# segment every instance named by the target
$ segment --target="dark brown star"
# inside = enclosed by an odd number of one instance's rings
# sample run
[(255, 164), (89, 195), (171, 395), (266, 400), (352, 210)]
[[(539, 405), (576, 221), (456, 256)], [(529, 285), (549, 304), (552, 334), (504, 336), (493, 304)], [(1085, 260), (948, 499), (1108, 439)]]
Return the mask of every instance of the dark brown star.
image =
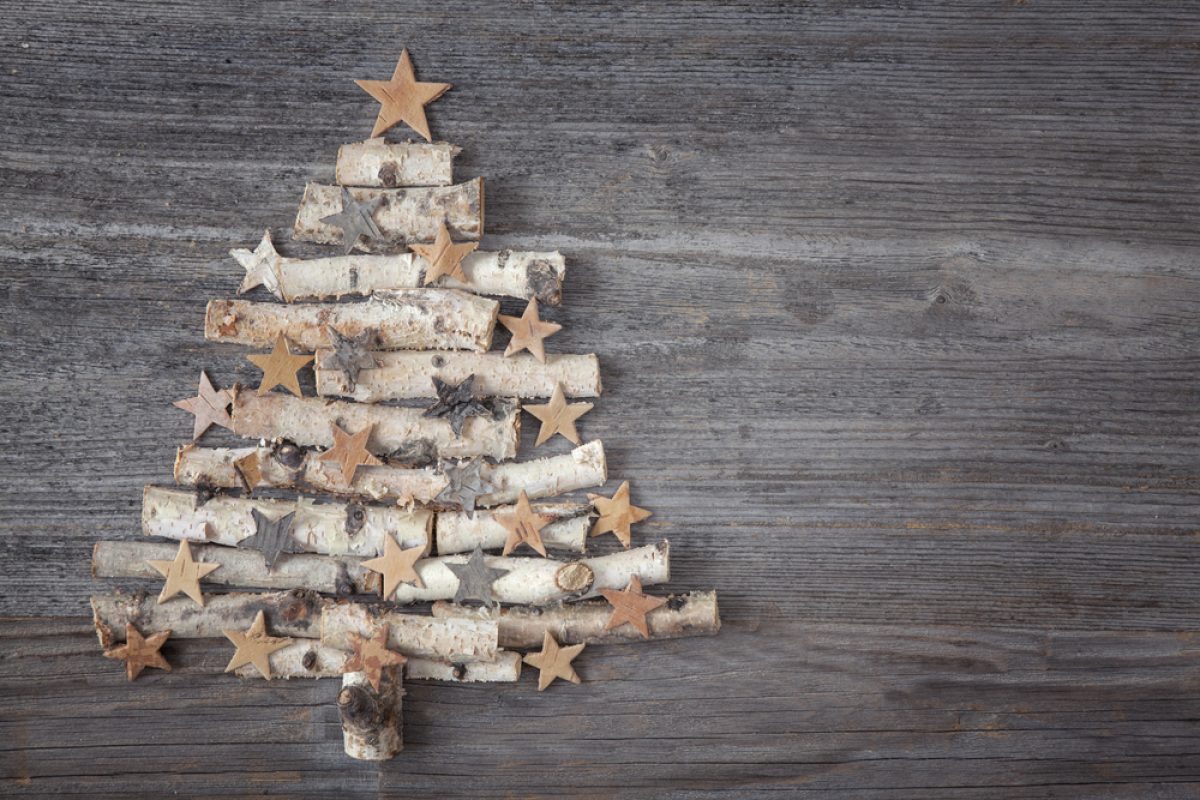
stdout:
[(452, 430), (457, 437), (461, 437), (463, 428), (467, 418), (473, 416), (490, 417), (493, 412), (486, 403), (477, 397), (474, 390), (474, 377), (473, 373), (458, 384), (450, 384), (437, 377), (432, 378), (438, 400), (423, 413), (425, 417), (443, 418), (448, 420)]
[(159, 632), (144, 638), (133, 624), (126, 623), (126, 644), (104, 651), (105, 657), (124, 661), (128, 680), (135, 680), (143, 669), (147, 667), (171, 671), (171, 666), (159, 651), (170, 635), (170, 630)]

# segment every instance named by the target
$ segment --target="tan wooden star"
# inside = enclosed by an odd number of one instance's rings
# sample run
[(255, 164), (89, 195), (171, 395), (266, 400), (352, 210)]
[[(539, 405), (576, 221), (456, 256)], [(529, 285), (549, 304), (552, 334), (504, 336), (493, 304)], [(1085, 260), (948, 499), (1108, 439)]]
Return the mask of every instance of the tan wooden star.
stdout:
[(550, 523), (550, 518), (533, 512), (526, 491), (521, 489), (517, 503), (512, 511), (496, 513), (493, 518), (509, 532), (501, 555), (507, 555), (522, 544), (527, 545), (544, 557), (547, 553), (539, 531)]
[(538, 302), (536, 298), (532, 298), (521, 316), (498, 315), (498, 320), (513, 334), (503, 356), (507, 357), (526, 349), (541, 363), (545, 363), (544, 339), (561, 330), (562, 326), (556, 323), (544, 322), (540, 319)]
[(567, 404), (561, 383), (557, 383), (548, 404), (523, 405), (523, 408), (542, 422), (534, 447), (539, 446), (557, 433), (578, 446), (581, 442), (575, 424), (576, 420), (594, 407), (592, 403), (581, 403)]
[(376, 692), (380, 690), (383, 668), (391, 666), (402, 666), (407, 662), (407, 658), (401, 654), (387, 648), (389, 625), (383, 622), (369, 639), (356, 633), (350, 633), (352, 650), (343, 667), (343, 672), (363, 672)]
[(126, 644), (104, 651), (104, 657), (125, 661), (127, 680), (132, 681), (147, 667), (171, 671), (171, 666), (159, 651), (170, 635), (170, 630), (159, 632), (144, 638), (132, 623), (126, 623)]
[(181, 539), (175, 560), (147, 560), (148, 564), (167, 579), (157, 600), (160, 604), (181, 593), (185, 594), (200, 605), (204, 607), (204, 599), (198, 581), (221, 566), (220, 564), (194, 562), (189, 543)]
[(558, 677), (576, 684), (582, 680), (570, 664), (585, 647), (584, 643), (561, 648), (550, 632), (545, 631), (543, 645), (541, 652), (526, 654), (523, 659), (524, 662), (539, 669), (538, 690), (543, 691)]
[(650, 637), (646, 615), (651, 611), (667, 603), (667, 598), (650, 596), (643, 593), (640, 576), (634, 575), (625, 590), (601, 589), (600, 592), (615, 609), (605, 625), (605, 630), (610, 630), (626, 623), (630, 624), (636, 628), (645, 639)]
[(257, 393), (262, 396), (275, 387), (282, 385), (286, 390), (299, 397), (303, 396), (298, 382), (298, 371), (313, 360), (313, 355), (292, 354), (285, 337), (279, 334), (271, 354), (251, 354), (246, 357), (263, 371), (263, 377)]
[(268, 681), (272, 677), (269, 660), (270, 654), (292, 643), (292, 639), (284, 637), (269, 637), (266, 632), (265, 613), (260, 609), (249, 629), (244, 632), (235, 630), (224, 630), (223, 634), (237, 647), (235, 652), (224, 672), (230, 672), (251, 662)]
[(402, 121), (418, 133), (427, 141), (432, 141), (424, 109), (425, 105), (435, 100), (453, 86), (449, 83), (417, 82), (409, 52), (404, 48), (391, 79), (387, 81), (375, 80), (355, 80), (356, 84), (382, 104), (371, 134), (373, 139)]
[(462, 268), (462, 262), (465, 256), (477, 249), (478, 242), (453, 243), (448, 229), (443, 218), (440, 225), (433, 244), (409, 244), (410, 249), (428, 262), (423, 279), (424, 285), (432, 284), (443, 276), (448, 276), (462, 283), (470, 283)]
[(233, 423), (227, 409), (233, 400), (231, 389), (216, 390), (206, 373), (202, 370), (200, 378), (197, 396), (176, 401), (172, 405), (194, 415), (193, 440), (197, 439), (213, 424), (230, 429)]
[(350, 485), (358, 466), (371, 466), (382, 465), (381, 461), (374, 456), (367, 450), (366, 445), (374, 425), (374, 422), (353, 435), (345, 431), (336, 423), (330, 422), (334, 445), (319, 456), (319, 460), (334, 462), (340, 466), (344, 484)]
[(415, 562), (423, 556), (425, 548), (418, 546), (403, 550), (389, 532), (384, 534), (384, 555), (363, 561), (360, 566), (383, 575), (382, 597), (386, 600), (391, 597), (401, 582), (409, 582), (420, 589), (425, 586), (415, 568)]
[(594, 504), (600, 516), (594, 524), (590, 533), (593, 538), (607, 532), (614, 533), (627, 550), (631, 545), (631, 525), (652, 516), (650, 511), (631, 505), (629, 496), (630, 490), (630, 482), (625, 480), (611, 498), (589, 493), (588, 497)]

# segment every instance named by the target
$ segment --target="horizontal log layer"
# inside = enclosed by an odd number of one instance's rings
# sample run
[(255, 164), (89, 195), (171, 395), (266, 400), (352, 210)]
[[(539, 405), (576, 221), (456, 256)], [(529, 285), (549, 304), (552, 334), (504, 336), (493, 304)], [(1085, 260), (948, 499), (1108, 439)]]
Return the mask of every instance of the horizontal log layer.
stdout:
[[(360, 240), (360, 247), (368, 252), (395, 252), (408, 243), (433, 241), (443, 220), (454, 241), (480, 240), (484, 227), (484, 193), (482, 177), (462, 183), (443, 187), (397, 189), (355, 188), (349, 190), (352, 197), (361, 204), (381, 197), (384, 203), (372, 216), (382, 236), (376, 240)], [(320, 221), (340, 211), (342, 187), (310, 183), (305, 187), (293, 228), (293, 239), (324, 244), (341, 244), (343, 240), (342, 228)]]
[(527, 352), (506, 358), (499, 352), (475, 353), (459, 351), (416, 351), (402, 350), (373, 353), (378, 367), (359, 371), (353, 390), (342, 370), (326, 367), (329, 350), (317, 350), (315, 370), (316, 388), (319, 395), (349, 397), (360, 402), (372, 403), (390, 400), (435, 397), (432, 377), (456, 384), (473, 375), (476, 391), (485, 396), (532, 398), (550, 397), (556, 384), (561, 384), (565, 395), (572, 397), (597, 397), (602, 391), (599, 362), (596, 355), (548, 354), (544, 365)]
[[(497, 399), (492, 402), (494, 413), (490, 416), (473, 416), (466, 419), (460, 436), (456, 436), (446, 420), (424, 416), (423, 409), (302, 397), (280, 392), (261, 394), (241, 387), (235, 391), (231, 412), (233, 432), (243, 437), (269, 440), (284, 439), (299, 445), (327, 448), (333, 445), (332, 422), (351, 434), (373, 425), (366, 449), (382, 457), (397, 451), (404, 453), (425, 452), (444, 458), (466, 458), (485, 456), (500, 461), (515, 458), (519, 444), (520, 410), (516, 401)], [(324, 467), (341, 479), (335, 465), (325, 463)]]
[(386, 142), (381, 136), (360, 142), (343, 144), (338, 150), (335, 169), (336, 184), (347, 186), (388, 188), (446, 186), (452, 183), (453, 160), (461, 152), (461, 148), (444, 142), (431, 143), (417, 142)]
[(384, 536), (391, 535), (404, 547), (424, 547), (428, 553), (432, 539), (433, 512), (423, 509), (407, 510), (388, 505), (365, 505), (337, 502), (317, 503), (308, 498), (294, 500), (256, 499), (219, 495), (203, 499), (195, 492), (148, 485), (143, 491), (142, 524), (143, 533), (178, 540), (234, 546), (257, 531), (253, 510), (272, 519), (294, 512), (291, 538), (308, 552), (372, 557), (383, 553)]
[[(464, 683), (493, 682), (516, 682), (521, 675), (521, 654), (510, 651), (499, 651), (494, 661), (465, 662), (456, 664), (448, 661), (411, 656), (404, 666), (405, 680), (433, 680)], [(271, 654), (272, 679), (340, 677), (348, 651), (329, 646), (313, 640), (304, 640), (290, 645)], [(261, 674), (250, 664), (233, 671), (241, 678), (262, 678)]]
[(334, 328), (343, 336), (354, 337), (369, 329), (374, 331), (378, 345), (381, 349), (486, 351), (490, 348), (499, 307), (495, 300), (452, 289), (415, 288), (376, 293), (361, 302), (289, 304), (231, 299), (211, 299), (206, 308), (205, 339), (257, 347), (271, 347), (281, 334), (296, 348), (309, 353), (330, 343), (328, 328)]
[[(380, 574), (362, 568), (360, 558), (296, 554), (282, 555), (273, 568), (267, 569), (260, 553), (254, 551), (211, 545), (191, 545), (193, 560), (200, 563), (215, 563), (221, 566), (204, 577), (200, 584), (202, 591), (208, 584), (247, 589), (274, 590), (304, 588), (321, 593), (342, 595), (351, 594), (378, 593), (382, 587)], [(132, 578), (161, 581), (163, 576), (146, 562), (150, 559), (172, 561), (175, 557), (178, 545), (156, 542), (100, 541), (93, 546), (92, 573), (95, 578)]]
[[(431, 611), (435, 617), (447, 619), (480, 619), (497, 621), (499, 628), (500, 647), (518, 649), (536, 648), (541, 645), (545, 633), (550, 632), (560, 644), (573, 643), (602, 644), (644, 640), (640, 633), (627, 623), (606, 631), (605, 627), (614, 609), (606, 600), (591, 600), (547, 607), (511, 607), (496, 609), (467, 607), (443, 601), (434, 604)], [(651, 639), (663, 639), (715, 635), (720, 628), (716, 591), (669, 595), (668, 603), (646, 614)]]
[(556, 496), (580, 489), (603, 485), (607, 480), (607, 467), (602, 441), (597, 439), (575, 448), (570, 453), (527, 461), (498, 464), (484, 474), (495, 488), (489, 493), (478, 497), (477, 504), (486, 507), (515, 502), (522, 490), (532, 499)]
[[(487, 550), (502, 548), (508, 536), (508, 530), (496, 519), (496, 515), (512, 512), (512, 507), (499, 507), (490, 511), (478, 510), (472, 513), (444, 511), (439, 513), (435, 523), (436, 551), (438, 556), (471, 551), (477, 546)], [(544, 543), (548, 548), (579, 552), (584, 552), (591, 520), (589, 515), (593, 508), (588, 504), (571, 503), (532, 503), (532, 511), (553, 521), (539, 532)]]
[(350, 633), (371, 637), (382, 622), (389, 625), (388, 647), (405, 655), (457, 662), (492, 662), (497, 658), (497, 624), (492, 620), (436, 619), (429, 616), (399, 613), (379, 607), (343, 602), (327, 605), (320, 619), (320, 637), (322, 644), (345, 650), (351, 649)]

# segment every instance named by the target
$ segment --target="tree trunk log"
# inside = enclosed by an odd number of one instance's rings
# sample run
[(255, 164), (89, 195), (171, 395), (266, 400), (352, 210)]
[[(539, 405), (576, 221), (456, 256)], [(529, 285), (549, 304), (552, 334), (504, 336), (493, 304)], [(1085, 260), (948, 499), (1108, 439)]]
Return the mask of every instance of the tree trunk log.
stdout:
[[(541, 645), (548, 630), (560, 644), (599, 644), (643, 641), (641, 634), (627, 623), (610, 630), (604, 629), (614, 610), (607, 601), (594, 600), (545, 607), (513, 607), (498, 609), (466, 607), (443, 601), (434, 603), (431, 611), (435, 617), (443, 619), (488, 620), (498, 622), (500, 647), (515, 649), (535, 649)], [(651, 640), (713, 635), (721, 628), (715, 591), (670, 595), (666, 604), (648, 613), (647, 620)]]
[(379, 691), (375, 691), (364, 672), (348, 672), (343, 675), (343, 686), (338, 695), (337, 703), (344, 736), (344, 748), (347, 755), (357, 760), (380, 761), (391, 759), (403, 749), (402, 732), (403, 670), (402, 666), (389, 666), (382, 669)]
[[(409, 657), (404, 669), (406, 680), (434, 680), (465, 683), (492, 682), (516, 682), (521, 675), (521, 657), (519, 653), (508, 651), (498, 651), (496, 661), (487, 662), (453, 663), (446, 661), (416, 657)], [(297, 642), (271, 654), (272, 679), (340, 677), (348, 651), (328, 646), (312, 640)], [(234, 670), (240, 678), (262, 678), (261, 674), (250, 664)]]
[[(359, 188), (349, 190), (352, 197), (361, 204), (382, 197), (385, 203), (372, 216), (382, 236), (378, 239), (359, 243), (368, 252), (399, 252), (409, 242), (433, 242), (443, 219), (454, 241), (480, 240), (484, 229), (484, 189), (481, 177), (463, 183), (444, 187), (395, 189)], [(309, 183), (305, 189), (294, 224), (293, 235), (294, 240), (330, 244), (340, 244), (344, 241), (342, 228), (320, 221), (342, 210), (341, 186)]]
[(308, 552), (372, 557), (382, 554), (385, 536), (391, 535), (405, 548), (420, 546), (429, 552), (432, 538), (433, 512), (423, 509), (408, 510), (395, 507), (346, 503), (315, 503), (307, 498), (295, 500), (255, 499), (218, 495), (203, 501), (193, 492), (147, 485), (144, 490), (142, 517), (143, 533), (170, 539), (233, 546), (256, 532), (253, 509), (275, 520), (295, 510), (291, 537)]
[(602, 441), (594, 440), (574, 449), (570, 453), (522, 462), (509, 462), (497, 465), (484, 474), (496, 488), (491, 493), (478, 497), (477, 504), (486, 507), (515, 502), (523, 489), (530, 499), (553, 497), (579, 489), (603, 485), (607, 480), (606, 463)]
[(208, 340), (265, 348), (272, 346), (280, 334), (301, 351), (312, 352), (331, 343), (326, 329), (332, 327), (345, 336), (356, 336), (368, 329), (375, 331), (380, 349), (486, 351), (490, 348), (499, 307), (496, 300), (451, 289), (416, 288), (377, 293), (360, 302), (287, 304), (230, 299), (212, 299), (206, 307), (205, 336)]
[(560, 382), (567, 397), (597, 397), (602, 391), (599, 363), (596, 355), (547, 355), (545, 365), (526, 352), (506, 359), (500, 352), (472, 353), (457, 351), (394, 351), (373, 353), (378, 367), (360, 371), (352, 391), (343, 371), (326, 367), (329, 350), (317, 350), (315, 374), (317, 394), (324, 396), (342, 396), (366, 403), (403, 399), (434, 397), (433, 376), (450, 383), (457, 383), (474, 374), (476, 391), (485, 396), (532, 398), (549, 397)]
[(453, 160), (462, 150), (458, 147), (444, 142), (432, 143), (403, 142), (390, 144), (380, 137), (343, 145), (338, 150), (335, 172), (335, 182), (342, 186), (388, 188), (446, 186), (452, 183)]
[(322, 644), (347, 651), (351, 649), (350, 633), (370, 638), (382, 622), (389, 625), (388, 647), (410, 657), (417, 657), (452, 662), (491, 662), (497, 659), (497, 627), (495, 622), (475, 620), (438, 620), (425, 615), (406, 614), (388, 610), (384, 607), (342, 602), (326, 606), (320, 619), (320, 637)]
[[(478, 510), (473, 513), (444, 511), (438, 514), (435, 527), (436, 535), (436, 552), (440, 555), (469, 552), (478, 546), (486, 550), (498, 549), (504, 546), (509, 532), (496, 520), (496, 514), (511, 513), (511, 506), (487, 511)], [(582, 553), (586, 548), (586, 541), (591, 522), (590, 516), (591, 506), (577, 503), (533, 503), (532, 508), (535, 513), (550, 517), (554, 521), (541, 530), (541, 536), (545, 545), (550, 548)]]

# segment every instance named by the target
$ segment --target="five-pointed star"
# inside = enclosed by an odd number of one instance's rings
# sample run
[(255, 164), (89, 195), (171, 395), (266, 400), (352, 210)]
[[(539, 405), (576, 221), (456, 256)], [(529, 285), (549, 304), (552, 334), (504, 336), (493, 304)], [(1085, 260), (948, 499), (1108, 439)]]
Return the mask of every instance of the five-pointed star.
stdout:
[(334, 214), (321, 218), (321, 222), (342, 229), (344, 251), (348, 256), (358, 244), (360, 238), (365, 236), (369, 239), (379, 239), (382, 235), (373, 215), (384, 202), (384, 196), (378, 196), (364, 202), (357, 201), (346, 187), (342, 187), (341, 210)]
[(594, 537), (607, 532), (614, 533), (627, 550), (631, 545), (631, 525), (652, 516), (650, 511), (631, 505), (629, 496), (630, 488), (630, 481), (624, 481), (610, 500), (602, 495), (588, 493), (588, 497), (594, 504), (600, 516), (594, 524), (589, 535)]
[(378, 362), (370, 351), (377, 338), (377, 330), (369, 328), (354, 336), (345, 336), (330, 326), (327, 331), (332, 349), (325, 353), (321, 365), (323, 369), (338, 370), (345, 374), (348, 391), (354, 392), (361, 369), (376, 369)]
[(383, 575), (382, 597), (386, 600), (391, 597), (401, 582), (411, 582), (417, 587), (425, 587), (414, 566), (424, 553), (424, 547), (418, 546), (403, 550), (389, 532), (384, 534), (384, 555), (362, 562), (360, 566)]
[(252, 515), (256, 528), (256, 533), (236, 543), (238, 547), (258, 549), (263, 554), (265, 563), (268, 569), (273, 568), (280, 554), (303, 552), (298, 543), (292, 538), (291, 531), (295, 515), (294, 511), (273, 520), (261, 513), (257, 508), (252, 508)]
[(263, 377), (257, 393), (262, 396), (275, 387), (281, 385), (288, 391), (298, 397), (303, 396), (299, 385), (298, 371), (313, 360), (313, 356), (300, 354), (292, 355), (286, 339), (283, 335), (279, 335), (270, 354), (251, 354), (246, 357), (263, 371)]
[(443, 276), (448, 276), (462, 283), (468, 283), (468, 279), (462, 268), (462, 260), (479, 246), (473, 242), (456, 244), (452, 242), (449, 231), (443, 218), (440, 225), (433, 244), (409, 244), (410, 249), (428, 262), (423, 281), (424, 285), (432, 284)]
[(467, 512), (474, 512), (478, 497), (492, 492), (496, 487), (481, 474), (483, 459), (475, 458), (468, 461), (460, 461), (456, 466), (448, 463), (442, 465), (442, 472), (447, 480), (447, 486), (440, 491), (435, 499), (442, 502), (457, 503)]
[(370, 80), (358, 80), (354, 82), (382, 104), (371, 134), (373, 139), (402, 121), (418, 133), (427, 141), (432, 141), (425, 113), (424, 106), (439, 97), (453, 85), (446, 83), (420, 82), (416, 81), (411, 58), (408, 51), (404, 49), (390, 81)]
[(538, 690), (543, 692), (557, 677), (578, 684), (582, 681), (570, 663), (576, 658), (585, 647), (585, 643), (565, 647), (561, 647), (547, 630), (544, 635), (543, 647), (540, 652), (526, 654), (523, 659), (524, 662), (539, 669)]
[(147, 667), (171, 671), (171, 666), (159, 651), (170, 635), (170, 630), (156, 633), (147, 638), (143, 637), (133, 624), (126, 623), (126, 644), (104, 651), (104, 657), (125, 661), (126, 671), (128, 680), (132, 681)]
[(176, 401), (172, 405), (194, 415), (193, 440), (198, 439), (212, 424), (231, 429), (232, 421), (227, 409), (232, 401), (232, 391), (227, 389), (218, 391), (213, 386), (206, 373), (201, 371), (197, 396)]
[(238, 290), (239, 295), (261, 285), (280, 300), (284, 300), (280, 285), (279, 270), (282, 258), (274, 248), (270, 230), (266, 229), (258, 246), (253, 251), (243, 248), (233, 249), (228, 252), (246, 270), (246, 274)]
[(459, 583), (453, 601), (459, 604), (465, 600), (477, 601), (492, 607), (496, 603), (491, 584), (511, 570), (487, 567), (482, 549), (478, 545), (464, 564), (444, 563), (458, 577)]
[(473, 386), (475, 376), (471, 374), (458, 384), (450, 384), (437, 377), (432, 378), (438, 400), (423, 412), (424, 417), (447, 418), (452, 430), (457, 437), (461, 436), (466, 419), (471, 416), (492, 416), (492, 411), (488, 406), (476, 397)]
[(632, 624), (645, 639), (650, 637), (646, 616), (649, 612), (667, 603), (667, 598), (650, 596), (643, 593), (640, 575), (633, 575), (625, 590), (601, 589), (600, 592), (613, 607), (614, 611), (605, 626), (605, 630), (610, 630), (626, 623)]
[(521, 490), (517, 503), (512, 511), (495, 513), (494, 519), (509, 532), (502, 553), (506, 556), (522, 543), (527, 545), (544, 557), (547, 555), (540, 533), (541, 529), (550, 523), (550, 519), (544, 515), (533, 513), (526, 490)]
[(577, 419), (594, 407), (592, 403), (579, 403), (567, 404), (561, 383), (557, 383), (548, 404), (525, 405), (523, 408), (542, 422), (534, 447), (541, 445), (557, 433), (577, 445), (581, 444), (575, 423)]
[(561, 330), (562, 326), (556, 323), (543, 322), (540, 317), (537, 298), (532, 298), (521, 316), (498, 315), (498, 320), (513, 334), (503, 356), (507, 357), (526, 349), (541, 363), (545, 363), (544, 339)]
[(172, 561), (162, 560), (147, 560), (148, 564), (166, 578), (164, 585), (157, 602), (162, 603), (182, 592), (200, 605), (204, 606), (204, 599), (199, 584), (200, 579), (220, 567), (220, 564), (194, 562), (189, 543), (185, 540), (181, 540), (175, 557)]
[(251, 662), (266, 679), (272, 679), (269, 658), (271, 653), (291, 644), (292, 639), (284, 637), (271, 637), (266, 634), (265, 613), (259, 610), (250, 628), (244, 632), (235, 630), (224, 630), (223, 634), (237, 647), (235, 652), (224, 672), (229, 672)]
[(332, 422), (330, 424), (334, 440), (333, 446), (319, 456), (319, 460), (334, 462), (340, 467), (344, 485), (350, 485), (359, 466), (376, 466), (383, 463), (368, 451), (366, 445), (374, 425), (374, 422), (351, 436), (336, 423)]
[(387, 648), (389, 625), (383, 622), (369, 639), (356, 633), (350, 633), (352, 653), (345, 662), (342, 672), (363, 672), (377, 693), (380, 689), (383, 668), (390, 666), (401, 666), (408, 661), (403, 655)]

